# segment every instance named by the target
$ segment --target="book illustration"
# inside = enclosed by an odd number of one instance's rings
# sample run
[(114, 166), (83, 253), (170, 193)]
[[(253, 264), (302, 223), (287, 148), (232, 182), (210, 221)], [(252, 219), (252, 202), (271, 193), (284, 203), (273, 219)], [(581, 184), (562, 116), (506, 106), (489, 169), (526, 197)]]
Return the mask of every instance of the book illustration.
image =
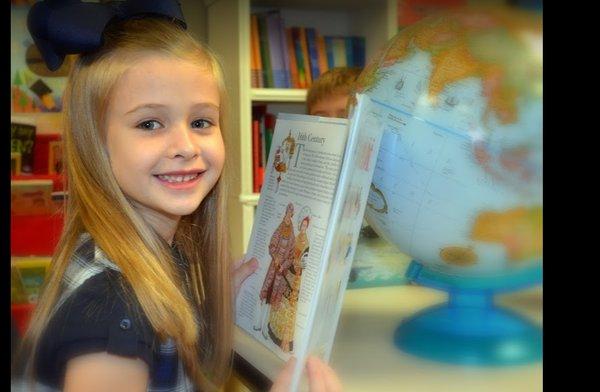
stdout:
[(298, 234), (294, 233), (293, 217), (294, 213), (293, 203), (289, 203), (282, 221), (273, 234), (269, 246), (269, 253), (271, 261), (259, 295), (259, 310), (256, 315), (254, 330), (261, 331), (264, 339), (270, 339), (286, 353), (292, 352), (295, 329), (296, 315), (302, 272), (306, 267), (309, 250), (309, 242), (307, 231), (310, 224), (310, 214), (302, 215), (298, 225)]
[[(350, 261), (350, 256), (352, 253), (352, 247), (354, 243), (354, 231), (349, 224), (341, 225), (337, 233), (335, 242), (336, 246), (334, 250), (333, 263), (329, 263), (328, 270), (335, 264), (344, 265)], [(345, 200), (341, 218), (345, 222), (354, 220), (359, 215), (361, 204), (361, 196), (363, 192), (362, 185), (349, 190)]]
[(371, 159), (371, 155), (373, 152), (373, 144), (374, 142), (371, 137), (371, 140), (369, 142), (362, 144), (359, 153), (359, 167), (364, 171), (369, 171), (369, 163)]
[(388, 213), (388, 205), (385, 197), (382, 191), (376, 187), (372, 182), (370, 188), (371, 192), (369, 195), (367, 205), (370, 208), (379, 213), (386, 214)]
[(285, 138), (280, 146), (278, 146), (275, 155), (274, 164), (273, 162), (274, 168), (278, 173), (277, 179), (276, 194), (279, 188), (279, 184), (282, 180), (282, 173), (286, 173), (290, 163), (292, 157), (295, 153), (296, 146), (296, 142), (295, 138), (291, 134), (291, 129), (287, 138)]

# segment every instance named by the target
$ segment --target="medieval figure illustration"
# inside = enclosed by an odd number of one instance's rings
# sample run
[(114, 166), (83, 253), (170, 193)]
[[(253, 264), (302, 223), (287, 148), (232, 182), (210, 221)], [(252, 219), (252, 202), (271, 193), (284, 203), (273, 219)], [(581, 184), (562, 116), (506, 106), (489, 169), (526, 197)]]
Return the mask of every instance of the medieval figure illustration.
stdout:
[(282, 179), (282, 173), (286, 173), (288, 168), (290, 164), (291, 159), (295, 152), (296, 146), (296, 142), (290, 131), (289, 135), (284, 139), (281, 146), (277, 147), (274, 159), (273, 165), (275, 169), (278, 173), (276, 189), (277, 193), (279, 185)]
[(272, 340), (285, 352), (291, 352), (293, 349), (293, 342), (295, 330), (296, 315), (300, 288), (302, 271), (306, 268), (309, 251), (309, 242), (307, 234), (307, 229), (310, 223), (310, 217), (306, 216), (299, 222), (299, 232), (295, 239), (293, 255), (293, 262), (288, 269), (283, 272), (285, 287), (281, 301), (278, 307), (272, 307), (269, 319), (269, 334)]
[(272, 309), (278, 309), (281, 303), (282, 298), (288, 287), (284, 274), (292, 265), (294, 260), (294, 252), (295, 240), (294, 229), (292, 219), (294, 212), (293, 203), (288, 203), (283, 220), (272, 235), (269, 245), (269, 253), (272, 258), (259, 295), (260, 303), (254, 327), (255, 330), (262, 330), (263, 338), (268, 339), (270, 330), (269, 327), (269, 317)]

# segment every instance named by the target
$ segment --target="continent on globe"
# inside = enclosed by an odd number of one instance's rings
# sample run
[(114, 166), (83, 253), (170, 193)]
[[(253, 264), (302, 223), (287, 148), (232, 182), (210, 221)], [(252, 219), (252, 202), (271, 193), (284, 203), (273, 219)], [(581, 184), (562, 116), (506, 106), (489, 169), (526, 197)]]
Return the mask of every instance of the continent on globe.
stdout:
[(459, 266), (470, 266), (474, 264), (478, 261), (478, 257), (471, 247), (451, 246), (441, 248), (440, 253), (440, 258), (450, 265)]
[(542, 259), (542, 207), (524, 208), (526, 207), (518, 207), (502, 212), (486, 211), (479, 213), (475, 220), (472, 230), (471, 238), (478, 241), (498, 243), (502, 244), (506, 250), (508, 260), (515, 262)]
[(386, 49), (381, 61), (371, 63), (360, 76), (358, 82), (358, 90), (367, 91), (377, 85), (382, 76), (380, 67), (389, 67), (413, 54), (415, 50), (425, 51), (431, 55), (432, 70), (428, 88), (429, 98), (435, 102), (439, 94), (449, 85), (470, 77), (481, 78), (483, 85), (483, 93), (487, 100), (486, 119), (492, 111), (501, 124), (515, 123), (518, 119), (518, 98), (524, 94), (523, 86), (529, 86), (528, 79), (538, 76), (529, 74), (529, 68), (512, 66), (503, 57), (496, 54), (501, 51), (526, 55), (529, 49), (521, 36), (524, 31), (531, 30), (532, 35), (540, 32), (537, 24), (530, 22), (531, 15), (512, 11), (508, 13), (500, 9), (483, 10), (465, 9), (457, 13), (451, 13), (431, 18), (429, 23), (418, 23), (402, 30)]

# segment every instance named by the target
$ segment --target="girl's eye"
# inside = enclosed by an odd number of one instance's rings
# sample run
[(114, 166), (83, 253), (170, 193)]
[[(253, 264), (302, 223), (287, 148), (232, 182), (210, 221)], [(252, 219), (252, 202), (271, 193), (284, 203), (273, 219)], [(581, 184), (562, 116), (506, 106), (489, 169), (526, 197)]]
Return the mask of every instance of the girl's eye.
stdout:
[(191, 124), (192, 128), (206, 128), (212, 125), (213, 125), (209, 120), (203, 119), (196, 119), (198, 120), (194, 120)]
[(142, 122), (137, 125), (137, 128), (139, 128), (143, 130), (155, 130), (161, 127), (161, 124), (156, 120), (148, 120)]

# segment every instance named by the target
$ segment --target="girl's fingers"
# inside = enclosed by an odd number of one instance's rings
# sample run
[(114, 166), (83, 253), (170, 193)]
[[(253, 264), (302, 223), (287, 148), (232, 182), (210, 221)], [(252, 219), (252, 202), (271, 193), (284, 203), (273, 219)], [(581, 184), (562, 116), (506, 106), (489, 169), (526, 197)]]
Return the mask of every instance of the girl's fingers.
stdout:
[(342, 386), (338, 377), (331, 367), (330, 367), (318, 357), (312, 356), (307, 359), (307, 365), (309, 372), (309, 383), (311, 392), (319, 392), (323, 391), (332, 392), (342, 392)]
[(256, 258), (253, 258), (248, 261), (244, 263), (242, 258), (242, 263), (236, 266), (237, 262), (234, 265), (234, 282), (236, 293), (237, 297), (237, 292), (246, 278), (248, 278), (251, 274), (255, 272), (258, 267), (258, 262)]
[(291, 357), (281, 372), (277, 377), (274, 382), (269, 392), (288, 392), (292, 380), (293, 372), (296, 362), (296, 357)]
[(233, 267), (234, 271), (238, 269), (244, 261), (244, 258), (243, 258), (236, 260), (233, 265)]
[(322, 371), (324, 375), (325, 383), (327, 391), (338, 392), (342, 392), (342, 385), (340, 379), (330, 366), (322, 362), (323, 364)]
[(327, 391), (321, 364), (314, 358), (316, 357), (312, 357), (307, 360), (307, 368), (309, 383), (309, 388), (310, 392), (323, 392)]

